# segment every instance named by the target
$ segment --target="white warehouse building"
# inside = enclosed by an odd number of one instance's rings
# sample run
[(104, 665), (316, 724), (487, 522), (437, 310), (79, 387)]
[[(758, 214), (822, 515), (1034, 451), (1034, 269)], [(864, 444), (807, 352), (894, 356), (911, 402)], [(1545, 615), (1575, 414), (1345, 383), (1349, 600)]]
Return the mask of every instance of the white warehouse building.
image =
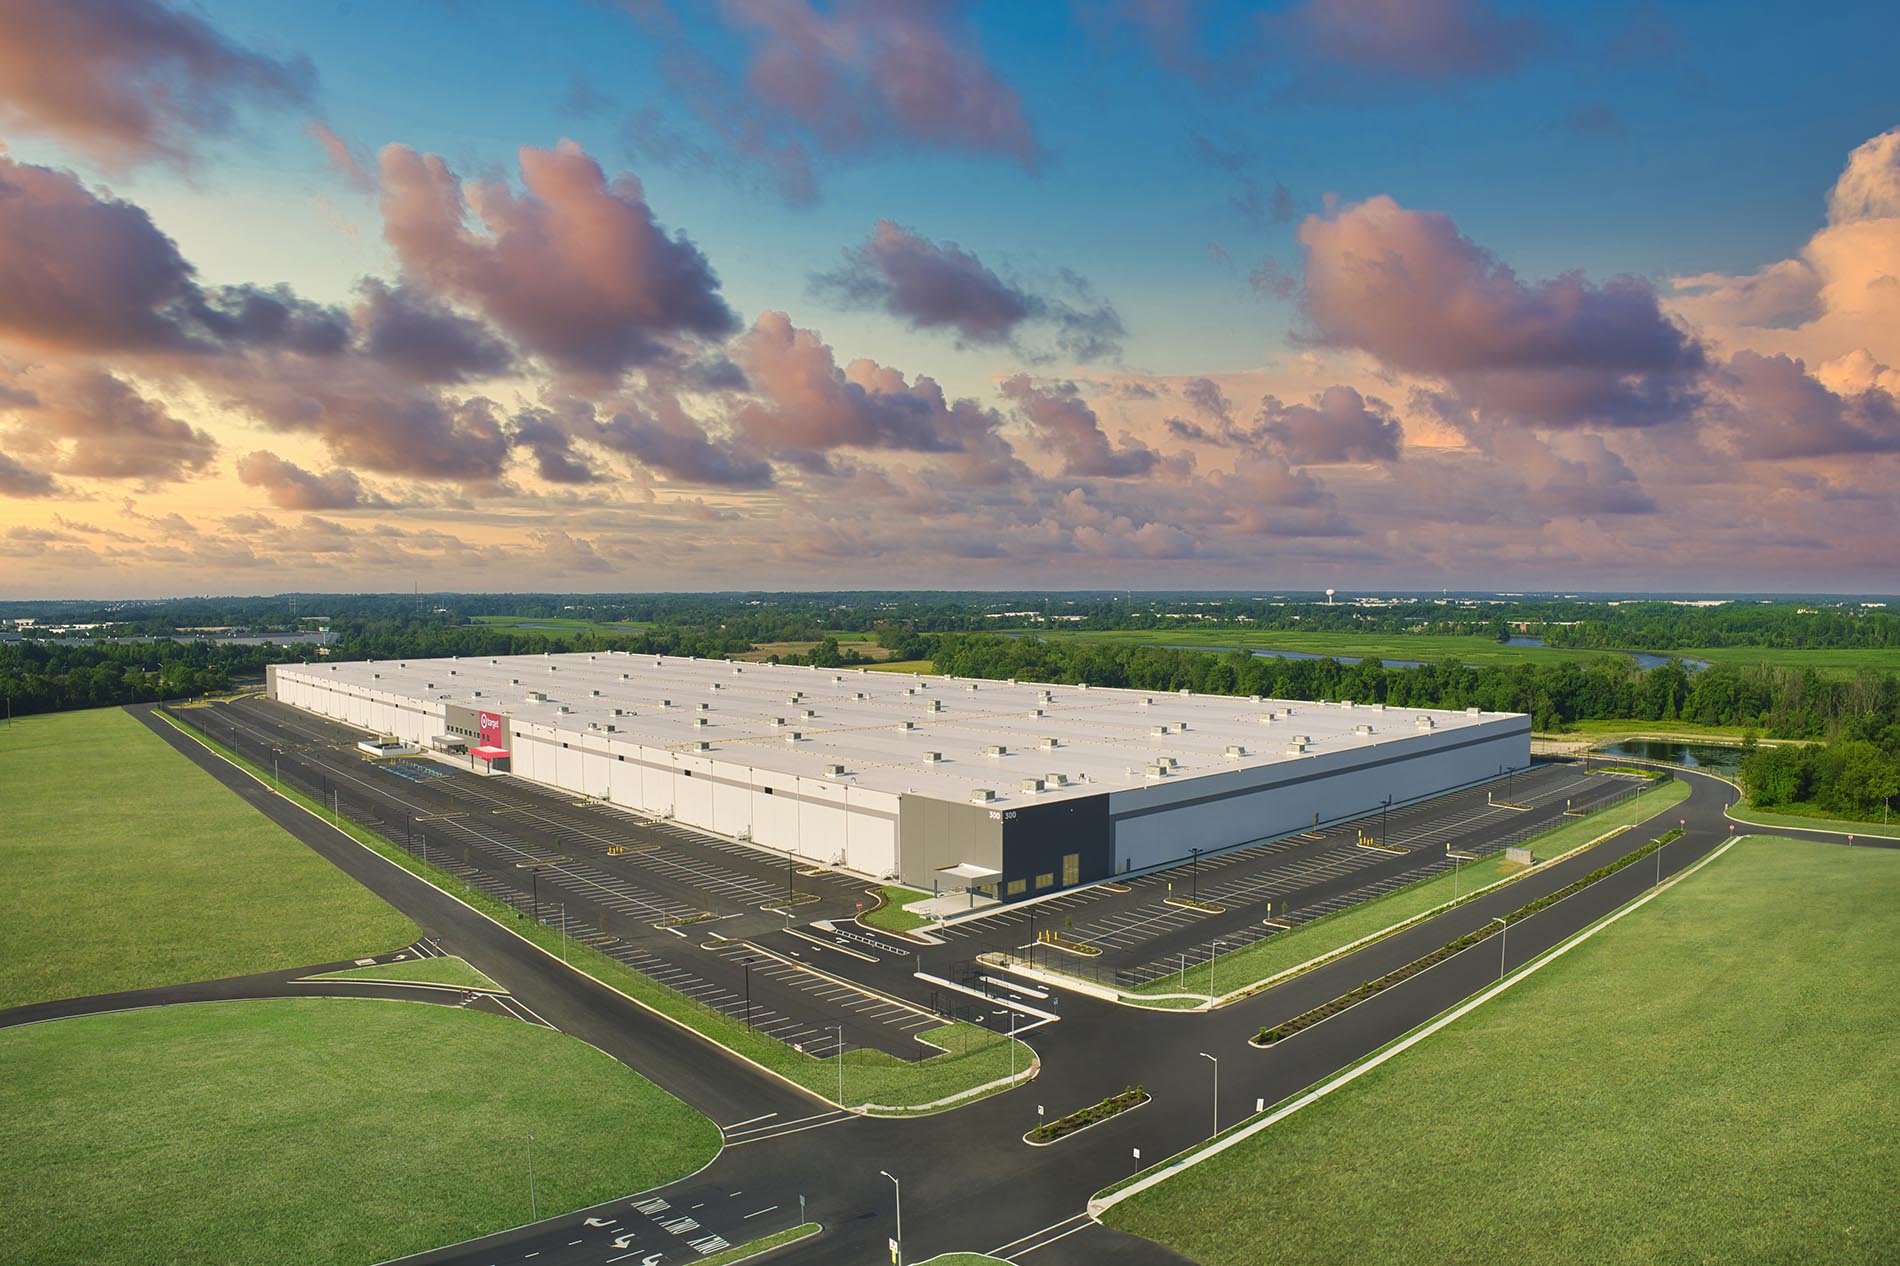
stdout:
[(504, 772), (755, 845), (929, 890), (976, 889), (1008, 901), (1366, 813), (1483, 781), (1529, 765), (1527, 716), (1052, 685), (599, 652), (575, 654), (273, 665), (266, 670), (271, 698), (328, 718), (425, 747), (437, 758), (485, 772)]

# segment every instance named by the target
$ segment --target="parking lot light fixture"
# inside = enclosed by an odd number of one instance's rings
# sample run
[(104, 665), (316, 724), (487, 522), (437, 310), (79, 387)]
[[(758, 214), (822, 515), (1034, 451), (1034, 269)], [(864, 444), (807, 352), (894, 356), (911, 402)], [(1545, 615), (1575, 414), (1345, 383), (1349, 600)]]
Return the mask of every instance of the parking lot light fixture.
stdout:
[(1505, 958), (1508, 940), (1508, 922), (1503, 916), (1495, 917), (1490, 921), (1498, 923), (1501, 927), (1500, 964), (1499, 980), (1502, 981), (1505, 971)]
[(1219, 1132), (1219, 1058), (1205, 1052), (1199, 1052), (1200, 1056), (1208, 1059), (1214, 1064), (1213, 1079), (1213, 1131), (1210, 1137), (1217, 1136)]

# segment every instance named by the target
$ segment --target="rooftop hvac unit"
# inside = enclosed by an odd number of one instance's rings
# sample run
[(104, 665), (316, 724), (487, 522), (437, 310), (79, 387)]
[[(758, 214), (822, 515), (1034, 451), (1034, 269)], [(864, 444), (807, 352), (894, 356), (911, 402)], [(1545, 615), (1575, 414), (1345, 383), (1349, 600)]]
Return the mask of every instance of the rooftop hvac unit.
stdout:
[(817, 715), (814, 709), (808, 708), (802, 710), (801, 715), (805, 718), (815, 718)]
[(1263, 701), (1263, 696), (1256, 694), (1249, 697), (1249, 702), (1257, 704)]
[(611, 714), (616, 717), (626, 715), (624, 708), (616, 707), (611, 710)]
[(722, 683), (716, 682), (710, 683), (710, 690), (715, 691), (721, 690), (723, 687)]
[(618, 727), (611, 723), (605, 723), (602, 727), (606, 732), (611, 733), (616, 732)]
[(1169, 773), (1169, 768), (1166, 764), (1155, 763), (1147, 766), (1145, 770), (1145, 776), (1152, 778), (1166, 778)]
[(658, 701), (659, 706), (663, 709), (672, 708), (672, 702), (670, 698), (663, 698)]
[(1006, 678), (1007, 684), (1014, 685), (1018, 684), (1018, 678), (1012, 677), (1007, 679)]
[(927, 702), (926, 707), (927, 711), (933, 713), (942, 711), (942, 702), (934, 699)]
[(711, 704), (705, 702), (701, 702), (696, 705), (696, 711), (701, 712), (705, 712), (710, 711)]
[(1189, 697), (1193, 692), (1187, 688), (1181, 688), (1178, 693), (1181, 697)]
[(868, 695), (863, 692), (854, 692), (852, 696), (853, 700), (861, 701), (867, 699)]
[(694, 728), (704, 728), (709, 726), (709, 720), (704, 717), (696, 717), (693, 721)]
[(1311, 743), (1312, 740), (1310, 735), (1302, 734), (1290, 736), (1289, 742), (1303, 745)]
[(398, 661), (398, 668), (406, 668), (407, 666), (406, 661)]
[(572, 710), (566, 705), (557, 705), (557, 713), (562, 714), (567, 714)]
[(1022, 779), (1022, 790), (1026, 793), (1033, 794), (1041, 792), (1044, 788), (1044, 779), (1033, 777)]
[(448, 669), (448, 675), (458, 675), (456, 669)]
[(845, 772), (845, 767), (841, 764), (828, 764), (824, 766), (824, 773), (827, 778), (838, 778), (844, 776)]
[(1056, 787), (1066, 787), (1070, 785), (1069, 776), (1065, 773), (1052, 773), (1048, 775), (1046, 780), (1048, 785)]
[(600, 697), (602, 692), (598, 689), (593, 689), (589, 691), (591, 697)]
[(1170, 727), (1164, 724), (1150, 727), (1149, 734), (1153, 737), (1167, 736), (1170, 732)]
[(1246, 750), (1244, 746), (1240, 745), (1230, 745), (1225, 748), (1225, 755), (1227, 759), (1238, 760), (1244, 758), (1246, 754)]
[(967, 690), (970, 692), (976, 692), (979, 688), (979, 684), (975, 682), (972, 682), (967, 684)]
[(1282, 711), (1281, 715), (1288, 717), (1295, 715), (1295, 709), (1288, 707)]
[(906, 696), (914, 696), (917, 692), (914, 687), (908, 687), (903, 690), (903, 694)]
[(770, 721), (771, 726), (775, 728), (783, 728), (787, 723), (786, 718), (782, 717), (773, 717)]
[(483, 694), (481, 690), (471, 691), (471, 698), (481, 698)]
[(510, 677), (510, 685), (521, 685), (519, 677)]
[(732, 671), (732, 675), (742, 675), (744, 670), (743, 666), (738, 665), (734, 665)]
[(941, 752), (937, 751), (928, 751), (923, 754), (923, 759), (924, 763), (929, 764), (941, 763), (943, 758)]
[(540, 702), (546, 702), (548, 697), (545, 691), (530, 690), (526, 694), (527, 701)]
[(1086, 682), (1077, 683), (1077, 689), (1085, 691), (1089, 689), (1089, 684)]
[(1034, 708), (1032, 711), (1032, 715), (1036, 717), (1040, 717), (1044, 715), (1044, 710), (1041, 708)]
[(425, 682), (425, 690), (435, 690), (435, 682)]
[(629, 673), (621, 673), (618, 678), (623, 681), (631, 680), (633, 674)]
[(1296, 756), (1304, 754), (1306, 747), (1305, 743), (1289, 743), (1284, 750), (1285, 755), (1292, 756)]
[(1178, 722), (1173, 726), (1177, 732), (1186, 732), (1189, 728), (1189, 724), (1186, 722)]
[(372, 672), (372, 679), (380, 679), (380, 672)]
[(985, 754), (990, 756), (1001, 757), (1007, 755), (1007, 749), (1005, 745), (996, 744), (985, 747)]
[(1375, 703), (1370, 705), (1369, 705), (1373, 710), (1381, 712), (1386, 710), (1387, 705), (1383, 703)]
[(971, 790), (970, 797), (973, 802), (986, 803), (993, 801), (996, 797), (995, 790), (984, 788), (979, 788)]
[(1417, 728), (1427, 730), (1435, 728), (1435, 719), (1427, 715), (1421, 715), (1415, 718), (1415, 725)]
[(1474, 706), (1465, 709), (1467, 715), (1472, 716), (1477, 716), (1481, 714), (1481, 708)]
[(1367, 737), (1371, 736), (1374, 732), (1373, 727), (1368, 724), (1360, 724), (1354, 726), (1354, 734), (1358, 736)]
[(1051, 750), (1056, 749), (1059, 745), (1059, 739), (1054, 736), (1045, 736), (1040, 741), (1040, 747), (1044, 750)]
[(802, 736), (800, 731), (790, 731), (785, 736), (785, 740), (790, 743), (794, 743), (799, 742)]
[(699, 752), (705, 752), (711, 750), (712, 745), (709, 741), (701, 740), (693, 743), (693, 750)]
[(916, 723), (912, 721), (906, 720), (899, 723), (897, 727), (900, 731), (911, 731), (916, 729)]
[(1145, 708), (1152, 706), (1153, 701), (1151, 697), (1145, 696), (1139, 700), (1139, 706)]

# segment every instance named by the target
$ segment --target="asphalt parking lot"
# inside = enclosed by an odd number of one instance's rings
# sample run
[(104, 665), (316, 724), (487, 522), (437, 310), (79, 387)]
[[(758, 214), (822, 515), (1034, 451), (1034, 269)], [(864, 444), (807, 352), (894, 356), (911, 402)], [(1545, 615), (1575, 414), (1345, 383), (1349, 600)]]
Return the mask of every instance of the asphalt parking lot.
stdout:
[(176, 710), (181, 720), (210, 734), (276, 775), (478, 891), (505, 903), (697, 1003), (818, 1056), (867, 1045), (913, 1060), (936, 1052), (917, 1037), (944, 1022), (927, 1009), (800, 962), (798, 951), (749, 949), (752, 937), (816, 920), (851, 918), (867, 897), (864, 879), (778, 860), (765, 852), (506, 776), (481, 776), (426, 760), (368, 762), (353, 747), (364, 733), (263, 699)]
[[(1582, 811), (1619, 799), (1637, 788), (1631, 780), (1591, 773), (1569, 764), (1541, 764), (1511, 779), (1303, 833), (1264, 841), (1162, 870), (953, 923), (934, 932), (949, 942), (968, 945), (970, 954), (988, 950), (1026, 951), (1035, 945), (1037, 933), (1048, 929), (1104, 952), (1095, 958), (1059, 957), (1059, 968), (1133, 987), (1277, 933), (1285, 926), (1298, 925), (1459, 865), (1448, 849), (1483, 855), (1561, 824), (1567, 810)], [(1169, 902), (1172, 896), (1224, 907), (1225, 913), (1212, 915)], [(1361, 846), (1363, 836), (1407, 851), (1399, 853)], [(1524, 807), (1503, 807), (1493, 799)]]

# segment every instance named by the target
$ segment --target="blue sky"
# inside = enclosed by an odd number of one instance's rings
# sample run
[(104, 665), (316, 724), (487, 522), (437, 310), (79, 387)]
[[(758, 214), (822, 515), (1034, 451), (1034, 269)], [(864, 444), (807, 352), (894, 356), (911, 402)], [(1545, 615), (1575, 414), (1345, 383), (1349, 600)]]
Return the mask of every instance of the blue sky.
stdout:
[[(1630, 542), (1692, 531), (1728, 587), (1755, 585), (1761, 567), (1853, 587), (1882, 565), (1845, 547), (1804, 504), (1891, 505), (1896, 340), (1884, 304), (1900, 103), (1891, 68), (1900, 22), (1891, 5), (1531, 4), (1500, 0), (1291, 0), (1277, 4), (777, 0), (337, 3), (100, 0), (123, 20), (88, 32), (74, 10), (27, 4), (0, 35), (79, 87), (0, 85), (0, 143), (51, 195), (123, 200), (176, 248), (182, 286), (212, 306), (275, 284), (345, 341), (325, 366), (219, 325), (220, 357), (191, 360), (0, 318), (0, 365), (23, 404), (0, 425), (0, 527), (37, 542), (117, 501), (119, 532), (142, 540), (174, 513), (202, 540), (320, 513), (341, 542), (391, 512), (419, 541), (395, 569), (451, 537), (471, 552), (435, 564), (517, 578), (547, 570), (519, 541), (526, 525), (556, 563), (630, 585), (643, 533), (688, 533), (686, 506), (742, 524), (704, 583), (739, 583), (761, 571), (820, 585), (847, 559), (869, 580), (1037, 582), (1074, 564), (1109, 585), (1156, 558), (1209, 583), (1360, 569), (1364, 577), (1586, 586), (1630, 562)], [(615, 277), (598, 316), (613, 364), (550, 325), (561, 264), (600, 246), (584, 227), (598, 213), (638, 241), (648, 218), (706, 260), (705, 294), (655, 297), (660, 317), (639, 317), (641, 276)], [(512, 352), (476, 375), (377, 361), (364, 281)], [(143, 399), (138, 444), (175, 423), (150, 464), (93, 455), (101, 394)], [(377, 160), (432, 162), (470, 204), (459, 224), (434, 218), (418, 168), (396, 183)], [(944, 553), (891, 548), (882, 515), (934, 502)], [(101, 584), (132, 573), (77, 537), (29, 556), (53, 585), (86, 546)], [(477, 212), (484, 181), (536, 226), (510, 237)], [(600, 187), (563, 196), (526, 189), (533, 161)], [(257, 583), (295, 577), (293, 560), (252, 552)], [(1658, 584), (1683, 588), (1667, 555), (1636, 559)], [(312, 131), (327, 128), (361, 168), (343, 170)], [(132, 19), (161, 22), (166, 36), (123, 46)], [(209, 50), (218, 69), (193, 87), (179, 69)], [(1829, 216), (1837, 180), (1861, 209)], [(508, 270), (552, 269), (542, 294)], [(44, 298), (90, 313), (97, 295)], [(191, 552), (157, 584), (189, 579)]]

